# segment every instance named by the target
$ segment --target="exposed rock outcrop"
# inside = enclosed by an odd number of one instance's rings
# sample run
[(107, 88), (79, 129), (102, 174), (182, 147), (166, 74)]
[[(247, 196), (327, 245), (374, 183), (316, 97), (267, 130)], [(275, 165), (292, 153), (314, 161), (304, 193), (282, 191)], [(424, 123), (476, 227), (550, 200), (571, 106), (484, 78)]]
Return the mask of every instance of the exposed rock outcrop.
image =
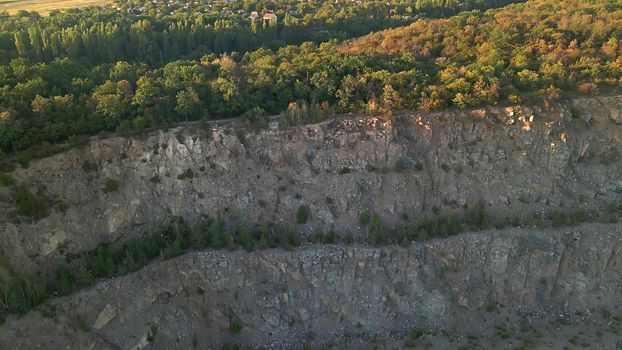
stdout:
[[(373, 347), (372, 337), (398, 337), (414, 327), (423, 330), (479, 335), (499, 325), (527, 319), (587, 318), (603, 309), (615, 315), (622, 313), (622, 225), (588, 224), (559, 230), (514, 229), (467, 234), (447, 239), (414, 244), (408, 248), (390, 247), (384, 248), (324, 246), (310, 246), (290, 251), (226, 252), (208, 251), (191, 253), (169, 261), (154, 264), (128, 276), (100, 282), (94, 287), (71, 296), (49, 301), (42, 309), (44, 313), (32, 312), (20, 319), (13, 317), (0, 330), (0, 348), (40, 348), (105, 349), (138, 349), (146, 347), (160, 349), (221, 348), (221, 344), (228, 343), (276, 348), (299, 348), (306, 342), (316, 349), (333, 341)], [(241, 325), (240, 333), (232, 332), (231, 323)], [(613, 346), (605, 335), (599, 341)], [(490, 306), (506, 311), (491, 311)]]
[[(495, 220), (543, 218), (550, 211), (572, 209), (601, 210), (611, 203), (622, 203), (622, 96), (571, 99), (544, 109), (536, 106), (492, 107), (473, 110), (397, 114), (389, 124), (371, 117), (343, 117), (318, 124), (244, 133), (237, 121), (187, 126), (134, 138), (116, 137), (91, 141), (85, 146), (30, 163), (29, 169), (18, 169), (10, 176), (52, 202), (67, 204), (39, 221), (15, 216), (9, 188), (0, 188), (0, 276), (9, 275), (11, 269), (41, 271), (72, 254), (90, 250), (105, 242), (119, 242), (156, 229), (175, 215), (191, 221), (204, 217), (239, 216), (250, 224), (266, 219), (306, 234), (318, 228), (363, 234), (357, 221), (361, 212), (376, 212), (389, 226), (402, 224), (433, 213), (460, 213), (476, 204), (483, 204)], [(378, 338), (390, 341), (387, 346), (404, 346), (401, 336), (414, 327), (440, 334), (480, 334), (507, 332), (494, 326), (534, 320), (554, 321), (561, 316), (585, 321), (601, 314), (605, 326), (595, 328), (600, 346), (613, 349), (622, 319), (622, 225), (593, 223), (559, 229), (505, 228), (412, 244), (408, 247), (304, 246), (292, 251), (223, 252), (209, 251), (195, 252), (164, 262), (159, 261), (125, 277), (99, 281), (94, 287), (49, 302), (20, 318), (12, 314), (0, 331), (0, 348), (140, 349), (150, 346), (159, 349), (218, 348), (225, 342), (287, 349), (305, 343), (321, 348), (335, 341), (348, 347), (367, 346)], [(310, 207), (310, 221), (305, 224), (295, 224), (296, 211), (302, 204)], [(516, 346), (509, 343), (488, 345), (492, 348)]]
[[(101, 243), (124, 239), (155, 228), (172, 216), (180, 216), (193, 220), (200, 217), (237, 214), (250, 223), (266, 219), (286, 226), (293, 222), (297, 208), (304, 204), (311, 208), (309, 224), (295, 227), (303, 233), (315, 228), (357, 231), (357, 218), (362, 211), (374, 211), (389, 224), (396, 224), (406, 217), (413, 219), (434, 211), (459, 212), (479, 201), (483, 201), (495, 217), (530, 217), (533, 212), (543, 213), (566, 208), (598, 208), (622, 198), (622, 129), (619, 123), (622, 97), (597, 97), (571, 100), (544, 111), (541, 107), (493, 107), (474, 110), (400, 114), (388, 125), (374, 118), (350, 117), (331, 120), (320, 124), (246, 133), (235, 122), (201, 128), (197, 125), (136, 138), (116, 137), (91, 141), (84, 147), (33, 162), (28, 169), (19, 169), (12, 175), (20, 182), (70, 206), (66, 213), (58, 211), (36, 223), (24, 218), (20, 224), (7, 216), (13, 206), (6, 188), (0, 195), (4, 202), (0, 214), (1, 248), (16, 265), (37, 268), (59, 255), (59, 246), (66, 252), (78, 252), (91, 249)], [(111, 179), (119, 188), (109, 192), (103, 189)]]

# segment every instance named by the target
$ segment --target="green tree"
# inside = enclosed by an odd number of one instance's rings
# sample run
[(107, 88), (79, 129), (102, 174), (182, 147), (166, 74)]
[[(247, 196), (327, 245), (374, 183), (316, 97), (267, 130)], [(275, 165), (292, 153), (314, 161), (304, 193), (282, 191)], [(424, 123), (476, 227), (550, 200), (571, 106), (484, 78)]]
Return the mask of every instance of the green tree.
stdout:
[(176, 94), (176, 99), (177, 103), (176, 104), (175, 111), (184, 117), (187, 122), (189, 117), (194, 115), (198, 110), (200, 106), (200, 100), (198, 95), (196, 91), (192, 88), (187, 88), (187, 89)]
[(305, 205), (300, 205), (296, 213), (296, 222), (299, 224), (306, 224), (308, 221), (310, 217), (310, 210), (309, 206)]

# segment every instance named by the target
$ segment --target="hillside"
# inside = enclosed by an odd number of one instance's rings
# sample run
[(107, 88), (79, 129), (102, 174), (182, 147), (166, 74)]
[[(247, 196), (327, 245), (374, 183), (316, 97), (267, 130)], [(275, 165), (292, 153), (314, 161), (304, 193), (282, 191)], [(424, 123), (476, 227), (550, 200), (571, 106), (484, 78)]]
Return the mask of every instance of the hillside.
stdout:
[(423, 348), (428, 349), (620, 349), (622, 340), (622, 2), (609, 0), (398, 0), (333, 1), (263, 0), (119, 0), (111, 7), (53, 11), (48, 17), (25, 11), (13, 16), (0, 12), (0, 349), (331, 349)]
[(546, 101), (557, 98), (561, 91), (595, 92), (599, 87), (619, 86), (622, 73), (622, 6), (619, 2), (566, 0), (562, 1), (536, 0), (484, 12), (467, 12), (449, 19), (431, 20), (420, 20), (407, 27), (383, 31), (356, 39), (340, 46), (341, 51), (347, 54), (361, 54), (400, 62), (427, 78), (428, 85), (418, 89), (412, 99), (417, 99), (419, 108), (433, 109), (450, 105), (461, 107), (482, 103), (493, 103), (500, 98), (518, 102), (525, 93), (538, 95)]
[[(622, 99), (619, 95), (567, 100), (547, 107), (527, 105), (438, 112), (396, 113), (391, 124), (374, 117), (341, 117), (318, 124), (254, 131), (246, 130), (241, 122), (154, 132), (142, 138), (116, 137), (91, 141), (79, 148), (32, 162), (29, 167), (8, 173), (14, 187), (1, 190), (0, 225), (3, 236), (1, 275), (21, 274), (18, 285), (7, 285), (5, 310), (27, 310), (54, 295), (69, 295), (63, 299), (52, 299), (37, 308), (45, 314), (52, 308), (53, 325), (63, 332), (62, 344), (97, 344), (123, 348), (142, 347), (153, 337), (160, 348), (170, 348), (176, 334), (184, 339), (179, 345), (182, 349), (195, 337), (212, 347), (229, 342), (240, 344), (272, 344), (285, 349), (309, 326), (318, 334), (315, 345), (328, 334), (340, 342), (361, 323), (366, 334), (376, 334), (384, 342), (403, 342), (405, 336), (388, 336), (414, 326), (423, 328), (430, 336), (448, 328), (451, 335), (470, 334), (486, 337), (486, 322), (468, 324), (449, 310), (467, 307), (467, 318), (480, 316), (488, 304), (523, 305), (529, 292), (535, 303), (525, 307), (523, 316), (550, 328), (559, 313), (569, 318), (573, 311), (620, 314), (615, 300), (620, 282), (614, 279), (599, 287), (600, 299), (585, 299), (576, 292), (591, 294), (583, 287), (603, 280), (595, 276), (621, 266), (617, 238), (622, 210), (620, 153)], [(185, 314), (184, 290), (208, 290), (221, 296), (218, 280), (172, 281), (156, 272), (187, 260), (200, 264), (206, 253), (213, 259), (226, 258), (217, 251), (244, 249), (249, 252), (225, 256), (265, 260), (266, 249), (281, 247), (291, 251), (293, 266), (308, 264), (309, 256), (327, 254), (317, 243), (339, 244), (343, 248), (365, 244), (380, 247), (372, 252), (353, 250), (355, 260), (371, 254), (385, 256), (398, 268), (395, 244), (430, 256), (438, 243), (461, 257), (490, 255), (504, 265), (509, 258), (521, 261), (516, 274), (532, 267), (539, 274), (511, 293), (497, 283), (469, 282), (478, 299), (469, 302), (451, 286), (441, 293), (432, 275), (425, 294), (415, 282), (408, 297), (388, 288), (384, 276), (367, 285), (387, 302), (369, 300), (384, 316), (355, 311), (365, 307), (352, 300), (352, 311), (327, 309), (327, 296), (297, 289), (300, 283), (318, 286), (314, 273), (301, 276), (294, 271), (278, 288), (270, 282), (265, 294), (280, 293), (273, 318), (267, 326), (259, 326), (268, 311), (234, 307), (228, 298), (213, 303), (204, 314)], [(79, 301), (111, 288), (110, 280), (144, 268), (154, 281), (147, 287), (140, 272), (124, 277), (112, 293), (133, 295), (128, 286), (149, 293), (136, 299), (148, 302), (138, 309), (108, 307), (119, 303), (115, 296), (104, 296), (86, 310)], [(0, 330), (6, 339), (16, 339), (23, 329), (35, 332), (49, 322), (32, 310), (24, 321), (9, 315), (9, 324)], [(353, 272), (326, 265), (323, 274), (348, 281), (355, 276), (372, 276), (377, 269), (390, 269), (385, 263), (370, 261), (370, 271)], [(414, 317), (422, 308), (403, 309), (419, 298), (437, 298), (435, 289), (447, 298), (424, 319)], [(306, 308), (313, 306), (320, 317), (348, 319), (345, 328), (320, 327)], [(246, 286), (238, 292), (250, 303), (261, 293), (262, 279), (235, 283)], [(596, 317), (574, 319), (562, 333), (566, 340), (574, 335), (566, 333), (590, 321), (589, 332), (596, 332), (603, 319)], [(479, 245), (500, 235), (514, 237), (502, 245), (505, 253), (491, 253)], [(477, 276), (480, 265), (455, 266), (438, 252), (447, 269), (461, 269), (457, 276)], [(224, 266), (213, 261), (204, 265), (216, 276), (229, 276)], [(154, 318), (122, 331), (117, 326), (148, 314)], [(522, 321), (516, 314), (491, 322), (513, 327)], [(36, 286), (32, 299), (19, 299), (20, 286)], [(50, 341), (42, 333), (23, 343), (27, 348)], [(256, 276), (247, 265), (233, 267), (235, 276)], [(246, 330), (230, 332), (225, 320), (232, 318)], [(425, 272), (439, 265), (426, 260), (415, 264)], [(172, 313), (184, 319), (185, 326), (167, 321)], [(343, 299), (358, 298), (356, 290), (345, 289)], [(387, 280), (397, 281), (404, 272), (388, 272)], [(208, 327), (191, 333), (205, 319), (211, 320)], [(574, 237), (581, 237), (581, 249), (572, 245)], [(176, 298), (152, 303), (168, 293)], [(464, 252), (459, 244), (478, 245)], [(292, 327), (277, 331), (284, 322), (292, 322)], [(460, 233), (488, 229), (473, 236)], [(199, 250), (187, 257), (175, 258), (191, 250)], [(194, 270), (178, 267), (184, 276)], [(602, 344), (612, 344), (609, 332)], [(577, 250), (569, 262), (569, 248)], [(618, 272), (606, 272), (607, 277), (619, 276)]]

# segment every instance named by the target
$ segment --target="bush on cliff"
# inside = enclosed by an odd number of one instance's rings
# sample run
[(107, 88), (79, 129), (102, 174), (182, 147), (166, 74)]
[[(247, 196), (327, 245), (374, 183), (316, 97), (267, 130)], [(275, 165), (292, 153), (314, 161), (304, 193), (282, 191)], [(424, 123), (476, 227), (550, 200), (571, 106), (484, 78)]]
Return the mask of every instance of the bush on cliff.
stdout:
[(310, 216), (310, 208), (306, 205), (300, 205), (298, 209), (296, 215), (296, 220), (298, 224), (305, 224), (307, 223)]
[(47, 200), (44, 196), (39, 194), (37, 195), (31, 193), (25, 185), (21, 185), (13, 190), (12, 197), (17, 206), (17, 213), (23, 216), (30, 217), (36, 220), (43, 218), (49, 215), (49, 205)]

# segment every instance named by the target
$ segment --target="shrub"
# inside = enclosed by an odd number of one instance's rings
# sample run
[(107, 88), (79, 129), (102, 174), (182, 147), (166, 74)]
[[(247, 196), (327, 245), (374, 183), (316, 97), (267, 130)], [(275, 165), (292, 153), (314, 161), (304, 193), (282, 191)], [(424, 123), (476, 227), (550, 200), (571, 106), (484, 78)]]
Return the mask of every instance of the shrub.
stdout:
[(472, 230), (481, 230), (486, 229), (490, 227), (490, 222), (489, 217), (484, 204), (480, 202), (476, 205), (465, 212), (464, 221), (467, 226)]
[(589, 216), (588, 213), (582, 210), (578, 210), (570, 212), (562, 212), (558, 211), (552, 212), (549, 216), (551, 223), (554, 227), (574, 225), (589, 220)]
[(230, 316), (229, 319), (229, 329), (230, 333), (235, 334), (237, 334), (241, 332), (243, 328), (243, 327), (242, 323)]
[(310, 215), (310, 208), (306, 205), (300, 205), (298, 209), (296, 215), (296, 220), (298, 224), (305, 224), (308, 222)]
[(69, 144), (73, 147), (75, 147), (82, 143), (86, 142), (89, 139), (85, 136), (81, 135), (70, 135), (67, 140)]
[(388, 243), (388, 236), (384, 225), (380, 219), (376, 214), (372, 214), (370, 219), (369, 226), (369, 244), (374, 245), (380, 245)]
[(252, 128), (257, 129), (266, 128), (268, 125), (268, 117), (266, 111), (260, 107), (256, 107), (249, 110), (242, 114), (242, 118), (246, 124)]
[(119, 187), (119, 182), (113, 179), (107, 179), (107, 180), (103, 189), (104, 193), (109, 193), (117, 191)]
[(34, 307), (40, 304), (44, 299), (48, 292), (46, 284), (44, 280), (35, 276), (27, 275), (14, 277), (10, 282), (6, 283), (0, 281), (0, 312), (10, 312), (23, 314), (29, 311)]
[(0, 174), (0, 187), (9, 187), (13, 185), (14, 184), (14, 180), (13, 179), (10, 175), (4, 174)]
[(47, 199), (41, 196), (35, 196), (23, 185), (19, 186), (13, 191), (12, 196), (17, 205), (17, 214), (24, 216), (31, 217), (38, 220), (49, 215), (48, 204)]
[(198, 338), (196, 334), (193, 334), (192, 341), (193, 348), (194, 346), (195, 348), (198, 344)]
[(337, 235), (336, 235), (335, 231), (331, 230), (327, 233), (318, 230), (313, 233), (309, 236), (309, 242), (313, 243), (332, 244), (336, 243), (337, 239)]
[(254, 247), (253, 237), (251, 232), (247, 230), (243, 230), (240, 234), (238, 238), (239, 240), (239, 244), (247, 251), (252, 251)]
[(159, 175), (156, 175), (151, 178), (150, 179), (149, 181), (153, 183), (157, 183), (156, 184), (161, 182), (161, 179)]
[(574, 106), (571, 106), (570, 109), (570, 111), (572, 119), (581, 119), (582, 117), (582, 113), (580, 109)]
[(542, 215), (543, 214), (537, 213), (532, 214), (533, 224), (540, 228), (544, 226), (544, 219)]
[(15, 161), (23, 168), (28, 168), (29, 163), (32, 159), (33, 157), (31, 153), (27, 151), (25, 151), (16, 156), (18, 157), (16, 157)]
[(416, 329), (411, 330), (410, 337), (410, 339), (414, 341), (422, 337), (423, 336), (423, 332), (418, 329), (414, 328)]
[(496, 311), (497, 309), (497, 303), (495, 302), (489, 302), (485, 307), (485, 311), (490, 313)]
[(300, 245), (300, 240), (297, 234), (293, 231), (280, 229), (271, 224), (264, 223), (255, 231), (255, 237), (258, 239), (257, 246), (261, 248), (272, 248), (281, 247), (285, 249), (289, 249)]
[(60, 296), (64, 296), (69, 294), (73, 290), (72, 285), (71, 276), (66, 266), (61, 264), (57, 269), (53, 280), (50, 287), (54, 293)]
[(463, 230), (462, 224), (460, 222), (456, 217), (448, 216), (438, 216), (440, 217), (428, 218), (424, 218), (418, 221), (411, 229), (410, 235), (412, 239), (417, 239), (421, 241), (437, 237), (446, 237), (458, 234)]
[(65, 202), (61, 200), (61, 201), (58, 202), (57, 207), (58, 209), (61, 213), (65, 214), (69, 208), (69, 205)]
[(352, 233), (351, 232), (347, 232), (344, 238), (344, 243), (349, 244), (351, 244), (355, 242), (355, 239)]
[(151, 325), (149, 331), (148, 330), (147, 340), (150, 344), (151, 343), (155, 340), (155, 336), (156, 336), (158, 331), (157, 326), (153, 325)]
[(233, 245), (234, 239), (230, 231), (223, 228), (212, 231), (211, 242), (213, 247), (218, 249), (229, 248)]
[(177, 178), (179, 180), (192, 179), (194, 176), (192, 169), (188, 168), (183, 173), (178, 175)]
[(118, 134), (122, 135), (126, 135), (130, 134), (133, 130), (133, 128), (132, 124), (130, 120), (122, 120), (116, 128), (115, 130)]
[(84, 161), (82, 165), (82, 167), (83, 171), (88, 172), (93, 172), (97, 170), (97, 165), (89, 162), (88, 161)]
[(366, 226), (368, 223), (369, 225), (370, 217), (370, 213), (368, 212), (361, 212), (359, 215), (359, 224), (363, 226)]
[(344, 167), (340, 169), (338, 173), (340, 174), (338, 175), (344, 175), (350, 173), (351, 173), (351, 169), (348, 167)]
[(78, 272), (77, 278), (77, 282), (85, 286), (89, 286), (93, 283), (94, 278), (93, 274), (89, 270), (86, 265), (87, 264), (82, 264), (79, 269)]

